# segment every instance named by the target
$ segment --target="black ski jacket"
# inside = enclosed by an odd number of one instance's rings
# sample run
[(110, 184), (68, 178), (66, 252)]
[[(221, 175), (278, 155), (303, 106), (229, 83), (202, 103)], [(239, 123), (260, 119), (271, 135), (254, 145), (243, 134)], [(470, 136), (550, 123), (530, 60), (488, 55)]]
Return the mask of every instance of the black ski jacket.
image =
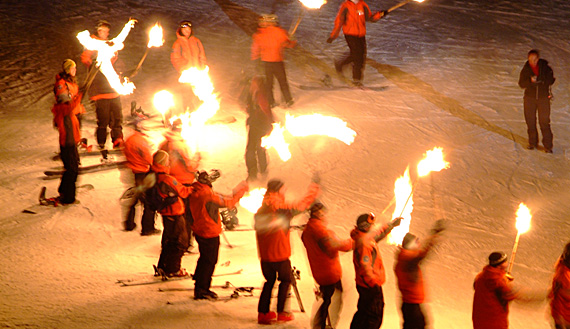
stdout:
[(550, 95), (550, 87), (555, 81), (553, 71), (546, 60), (542, 59), (539, 59), (538, 64), (539, 72), (536, 83), (531, 82), (531, 77), (535, 76), (535, 75), (528, 61), (524, 65), (520, 73), (519, 81), (518, 83), (520, 87), (525, 89), (524, 97), (529, 97), (537, 99), (542, 98), (548, 98)]

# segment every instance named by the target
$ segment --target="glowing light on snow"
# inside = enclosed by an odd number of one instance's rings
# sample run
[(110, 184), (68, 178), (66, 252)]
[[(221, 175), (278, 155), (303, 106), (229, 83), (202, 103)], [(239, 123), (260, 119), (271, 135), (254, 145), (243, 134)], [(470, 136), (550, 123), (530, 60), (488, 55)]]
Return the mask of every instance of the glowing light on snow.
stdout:
[(524, 203), (520, 203), (519, 207), (516, 213), (517, 217), (516, 220), (516, 225), (515, 225), (518, 231), (518, 234), (523, 234), (527, 232), (530, 228), (531, 220), (532, 216), (529, 209)]
[(295, 117), (286, 113), (286, 130), (292, 135), (296, 137), (302, 137), (312, 135), (323, 135), (338, 139), (348, 145), (350, 145), (354, 140), (356, 135), (355, 131), (347, 127), (347, 123), (339, 118), (330, 116), (326, 116), (319, 114), (306, 115)]
[(266, 188), (258, 188), (253, 190), (252, 190), (247, 193), (241, 198), (239, 202), (240, 206), (244, 208), (248, 211), (252, 213), (256, 213), (259, 208), (261, 207), (264, 195), (266, 192)]
[(420, 161), (417, 166), (417, 171), (419, 178), (427, 175), (431, 172), (438, 172), (444, 169), (449, 168), (450, 164), (444, 160), (443, 153), (443, 149), (435, 146), (435, 148), (426, 152), (425, 158)]
[(404, 236), (408, 233), (411, 222), (411, 215), (413, 208), (413, 202), (412, 198), (413, 192), (412, 184), (410, 179), (409, 168), (407, 168), (404, 174), (396, 180), (394, 189), (396, 204), (393, 214), (393, 218), (401, 216), (403, 218), (399, 226), (395, 227), (387, 237), (389, 243), (395, 245), (399, 245), (402, 243)]
[(178, 82), (184, 83), (188, 83), (192, 86), (194, 94), (203, 102), (200, 107), (190, 114), (190, 123), (192, 127), (203, 126), (207, 120), (214, 116), (220, 107), (220, 104), (216, 94), (214, 92), (214, 87), (208, 73), (210, 68), (207, 66), (202, 70), (195, 67), (188, 69), (182, 72)]
[(299, 0), (304, 6), (310, 9), (320, 9), (323, 5), (327, 3), (327, 1), (325, 0)]
[(273, 147), (277, 152), (282, 161), (287, 161), (291, 158), (291, 154), (289, 150), (289, 144), (285, 141), (284, 134), (285, 128), (281, 127), (278, 123), (273, 123), (273, 127), (272, 131), (270, 135), (262, 138), (261, 146), (267, 149)]
[(160, 24), (156, 23), (151, 29), (149, 33), (149, 41), (147, 45), (148, 48), (155, 47), (161, 47), (164, 43), (163, 34), (163, 30)]
[(130, 19), (126, 24), (118, 36), (111, 40), (98, 40), (91, 37), (88, 30), (77, 33), (77, 38), (86, 49), (97, 51), (98, 53), (95, 65), (99, 66), (100, 70), (108, 80), (112, 88), (116, 90), (117, 93), (124, 95), (131, 94), (136, 86), (125, 77), (121, 83), (121, 81), (113, 66), (111, 61), (117, 51), (121, 50), (125, 47), (123, 43), (130, 31), (134, 26), (136, 20)]
[(171, 93), (166, 90), (161, 90), (155, 94), (153, 100), (153, 104), (162, 115), (164, 120), (164, 117), (167, 112), (170, 108), (174, 107), (174, 99), (172, 93)]

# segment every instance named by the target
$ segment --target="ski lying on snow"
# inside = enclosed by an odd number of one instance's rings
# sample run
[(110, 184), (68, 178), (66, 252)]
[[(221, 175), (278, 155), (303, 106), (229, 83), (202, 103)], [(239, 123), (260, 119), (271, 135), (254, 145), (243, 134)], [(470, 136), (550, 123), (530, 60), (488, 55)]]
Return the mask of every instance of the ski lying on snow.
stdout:
[[(92, 150), (90, 151), (80, 151), (78, 152), (80, 156), (80, 157), (87, 156), (101, 156), (101, 154), (100, 150)], [(118, 149), (110, 149), (108, 150), (108, 154), (122, 154), (122, 149), (120, 148), (116, 148)], [(52, 157), (52, 160), (60, 160), (60, 155), (61, 154), (57, 153)]]
[[(40, 191), (39, 197), (38, 199), (39, 203), (31, 206), (22, 210), (22, 213), (32, 214), (36, 214), (40, 211), (47, 209), (46, 207), (52, 208), (55, 207), (64, 207), (73, 204), (63, 204), (59, 203), (58, 199), (55, 197), (46, 198), (47, 187), (43, 186)], [(93, 190), (94, 186), (90, 184), (84, 184), (76, 187), (77, 190), (83, 189), (88, 190)], [(75, 202), (79, 203), (78, 201)]]
[(299, 85), (298, 87), (303, 90), (339, 90), (343, 89), (348, 90), (378, 91), (382, 91), (388, 88), (387, 86), (350, 86), (346, 85), (342, 86), (334, 85), (335, 86), (317, 85)]
[[(157, 276), (153, 276), (152, 279), (143, 279), (139, 280), (135, 279), (118, 280), (115, 282), (123, 286), (130, 286), (147, 285), (165, 282), (169, 282), (176, 281), (185, 280), (193, 278), (193, 274), (189, 274), (191, 275), (180, 277), (175, 277)], [(231, 275), (235, 275), (243, 273), (243, 269), (240, 269), (234, 272), (214, 274), (213, 277)]]
[[(124, 166), (128, 162), (125, 160), (120, 161), (116, 161), (108, 162), (86, 166), (79, 167), (79, 174), (83, 174), (101, 171), (117, 168)], [(64, 169), (60, 170), (49, 170), (43, 172), (47, 176), (62, 176), (65, 171)]]

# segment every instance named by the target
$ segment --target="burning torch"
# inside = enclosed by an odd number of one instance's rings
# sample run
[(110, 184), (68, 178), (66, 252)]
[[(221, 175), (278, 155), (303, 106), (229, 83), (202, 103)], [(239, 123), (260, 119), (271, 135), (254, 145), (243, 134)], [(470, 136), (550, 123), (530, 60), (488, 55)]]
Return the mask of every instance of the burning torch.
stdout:
[(520, 235), (526, 233), (530, 229), (530, 225), (532, 216), (528, 207), (524, 203), (520, 203), (519, 207), (516, 214), (517, 214), (516, 223), (517, 233), (509, 264), (508, 266), (507, 273), (508, 275), (511, 272), (515, 257), (518, 246)]
[(386, 11), (388, 13), (389, 13), (409, 3), (413, 1), (420, 2), (420, 3), (424, 1), (425, 0), (405, 0), (393, 6)]
[(174, 99), (172, 94), (166, 90), (158, 91), (154, 96), (153, 103), (160, 113), (161, 113), (165, 129), (168, 125), (168, 120), (166, 120), (166, 114), (170, 109), (170, 108), (174, 107)]
[(164, 42), (163, 35), (163, 31), (161, 25), (157, 22), (151, 29), (149, 33), (149, 41), (147, 45), (147, 48), (144, 54), (133, 73), (129, 77), (131, 80), (137, 74), (139, 70), (147, 56), (150, 48), (155, 47), (161, 47)]
[(297, 29), (305, 13), (305, 7), (311, 9), (319, 9), (328, 1), (324, 0), (299, 0), (303, 5), (297, 17), (296, 23), (289, 28), (289, 36), (293, 36)]

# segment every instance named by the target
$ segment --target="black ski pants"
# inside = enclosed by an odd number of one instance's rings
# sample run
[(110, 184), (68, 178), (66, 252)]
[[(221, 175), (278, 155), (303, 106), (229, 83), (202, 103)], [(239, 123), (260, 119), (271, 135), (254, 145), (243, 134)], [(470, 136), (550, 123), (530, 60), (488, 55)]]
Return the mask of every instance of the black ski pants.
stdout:
[[(141, 233), (145, 233), (152, 232), (155, 228), (155, 219), (156, 215), (155, 211), (151, 210), (146, 204), (144, 193), (140, 193), (129, 208), (125, 225), (126, 228), (133, 228), (137, 225), (135, 223), (136, 206), (140, 200), (143, 208), (143, 212), (141, 220), (141, 227), (142, 225)], [(134, 173), (136, 187), (141, 186), (145, 177), (146, 177), (148, 173)]]
[(277, 305), (277, 312), (283, 312), (285, 304), (291, 283), (292, 277), (292, 270), (290, 260), (289, 259), (279, 262), (271, 262), (261, 261), (261, 267), (262, 273), (266, 281), (263, 286), (258, 305), (258, 313), (268, 313), (270, 309), (270, 305), (272, 292), (275, 282), (278, 278), (280, 282), (278, 290)]
[[(194, 237), (193, 232), (191, 227), (192, 227), (194, 220), (190, 209), (190, 205), (191, 201), (190, 196), (188, 197), (183, 199), (183, 201), (185, 209), (185, 213), (184, 215), (186, 223), (186, 228), (188, 239), (188, 244), (186, 248), (188, 250), (192, 246), (193, 246)], [(191, 184), (182, 184), (187, 187), (191, 186)]]
[(263, 62), (265, 69), (266, 80), (268, 91), (269, 103), (274, 105), (275, 101), (273, 94), (273, 87), (274, 77), (278, 81), (285, 104), (286, 103), (290, 102), (292, 99), (286, 75), (285, 69), (284, 62)]
[(200, 291), (206, 291), (210, 290), (212, 278), (218, 260), (220, 241), (219, 236), (211, 238), (205, 238), (195, 235), (195, 238), (198, 245), (200, 255), (196, 267), (194, 274), (195, 284), (195, 294)]
[(261, 138), (267, 135), (266, 131), (255, 127), (250, 126), (249, 128), (245, 156), (246, 165), (248, 172), (248, 177), (255, 179), (258, 174), (264, 174), (267, 169), (267, 154), (265, 148), (261, 146)]
[(79, 169), (79, 156), (76, 145), (66, 146), (60, 146), (60, 157), (63, 163), (65, 171), (62, 176), (58, 190), (60, 197), (60, 201), (66, 204), (70, 204), (75, 202), (76, 190), (76, 183), (78, 175)]
[(351, 63), (353, 63), (352, 77), (354, 81), (358, 81), (361, 82), (363, 78), (363, 73), (364, 67), (367, 51), (366, 41), (365, 37), (359, 37), (351, 35), (345, 35), (345, 39), (350, 50), (350, 54), (342, 60), (340, 61), (339, 65), (343, 67)]
[(553, 136), (550, 125), (550, 114), (551, 110), (550, 105), (550, 99), (544, 98), (524, 97), (524, 111), (525, 121), (527, 125), (527, 130), (529, 138), (529, 144), (533, 146), (538, 146), (538, 132), (536, 124), (537, 120), (537, 112), (538, 114), (538, 121), (542, 135), (542, 142), (544, 147), (549, 150), (552, 150), (553, 146)]
[(100, 147), (104, 149), (107, 137), (107, 127), (111, 128), (111, 138), (112, 142), (123, 138), (122, 123), (123, 118), (121, 101), (120, 96), (112, 99), (102, 99), (96, 100), (97, 131), (96, 129), (97, 142)]
[(403, 317), (403, 329), (424, 329), (426, 325), (425, 317), (420, 304), (403, 303), (401, 308)]
[(166, 216), (162, 215), (164, 229), (161, 242), (162, 248), (157, 267), (164, 270), (165, 274), (175, 273), (179, 271), (181, 266), (181, 260), (186, 249), (188, 237), (187, 236), (184, 217), (182, 215), (172, 216)]
[(323, 302), (317, 311), (315, 316), (314, 323), (314, 327), (312, 328), (319, 329), (325, 329), (328, 316), (328, 310), (331, 303), (331, 299), (336, 289), (341, 292), (343, 291), (341, 281), (338, 281), (337, 283), (330, 285), (321, 285), (319, 288), (322, 295)]
[(384, 300), (382, 287), (380, 286), (368, 288), (357, 285), (356, 287), (359, 294), (359, 297), (357, 305), (357, 311), (354, 315), (349, 329), (376, 329), (380, 328), (383, 320)]

